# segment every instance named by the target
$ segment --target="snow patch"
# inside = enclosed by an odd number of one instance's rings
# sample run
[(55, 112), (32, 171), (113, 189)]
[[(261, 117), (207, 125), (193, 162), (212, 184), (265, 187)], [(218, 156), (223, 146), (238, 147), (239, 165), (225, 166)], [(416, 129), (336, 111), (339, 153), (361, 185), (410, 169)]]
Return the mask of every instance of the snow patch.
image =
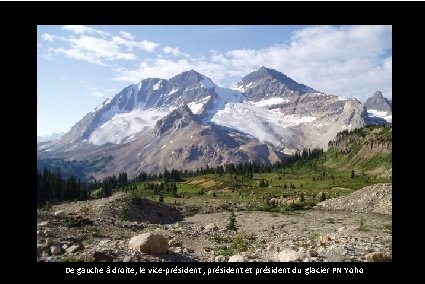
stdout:
[(166, 146), (167, 145), (163, 145), (161, 149), (165, 148)]
[(229, 103), (225, 105), (224, 109), (220, 110), (212, 117), (211, 121), (216, 124), (236, 129), (242, 132), (249, 133), (261, 141), (266, 142), (270, 142), (276, 145), (283, 145), (289, 142), (293, 139), (292, 128), (305, 123), (310, 123), (316, 120), (316, 117), (308, 116), (285, 115), (277, 109), (269, 110), (262, 107), (256, 106), (249, 103)]
[(242, 84), (238, 86), (239, 83), (231, 87), (232, 90), (235, 90), (243, 93), (244, 92), (249, 88), (252, 86), (253, 86), (254, 82), (250, 82), (249, 84), (245, 85)]
[(250, 102), (251, 105), (262, 107), (269, 106), (277, 104), (287, 103), (291, 100), (278, 97), (272, 97), (274, 98), (264, 99), (263, 100), (256, 102)]
[(368, 109), (367, 112), (369, 117), (376, 117), (381, 118), (385, 120), (390, 123), (392, 122), (392, 114), (384, 111), (380, 111), (373, 109)]
[(95, 145), (102, 145), (108, 143), (119, 144), (127, 142), (134, 137), (134, 135), (146, 129), (153, 128), (158, 120), (170, 113), (171, 109), (167, 108), (157, 109), (151, 108), (153, 109), (136, 109), (127, 113), (119, 113), (115, 115), (103, 124), (96, 128), (94, 132), (89, 136), (89, 141)]
[(93, 112), (95, 112), (101, 109), (109, 103), (112, 99), (112, 97), (108, 97), (105, 101), (103, 101), (100, 105), (95, 108)]
[(174, 88), (167, 94), (169, 96), (177, 92), (179, 90)]
[(159, 81), (158, 82), (158, 83), (154, 85), (153, 85), (152, 89), (154, 90), (158, 90), (159, 89), (162, 82), (162, 80), (161, 80)]
[(204, 106), (208, 101), (210, 98), (210, 96), (207, 96), (199, 101), (190, 103), (188, 105), (189, 108), (191, 109), (192, 113), (197, 114), (201, 112)]
[(239, 86), (235, 85), (231, 87), (230, 88), (230, 89), (241, 92), (244, 92), (245, 91), (243, 87), (244, 86)]

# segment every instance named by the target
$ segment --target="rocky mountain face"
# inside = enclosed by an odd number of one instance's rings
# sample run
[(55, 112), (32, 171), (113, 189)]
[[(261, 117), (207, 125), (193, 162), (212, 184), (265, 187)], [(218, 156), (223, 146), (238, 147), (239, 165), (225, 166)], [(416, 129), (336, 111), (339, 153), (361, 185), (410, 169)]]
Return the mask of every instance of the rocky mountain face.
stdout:
[(367, 99), (364, 105), (368, 110), (373, 109), (378, 111), (382, 111), (391, 113), (392, 111), (392, 105), (388, 99), (384, 98), (384, 97), (380, 91), (376, 91), (372, 96)]
[(385, 98), (384, 97), (380, 91), (376, 91), (372, 96), (367, 99), (364, 105), (366, 107), (368, 114), (371, 118), (380, 118), (385, 120), (388, 122), (392, 122), (392, 102)]
[[(296, 82), (278, 71), (263, 67), (247, 75), (232, 89), (218, 87), (207, 77), (193, 70), (184, 72), (169, 79), (150, 78), (133, 85), (128, 86), (112, 98), (106, 100), (99, 106), (80, 120), (71, 130), (56, 141), (38, 146), (38, 158), (86, 159), (96, 160), (107, 155), (113, 157), (101, 172), (91, 173), (98, 178), (125, 170), (132, 177), (141, 171), (150, 172), (162, 172), (165, 168), (172, 169), (194, 170), (201, 167), (213, 167), (224, 164), (251, 161), (262, 163), (272, 163), (282, 158), (284, 154), (290, 154), (303, 148), (328, 148), (328, 141), (332, 140), (338, 132), (346, 129), (351, 130), (365, 125), (385, 123), (383, 118), (367, 112), (365, 106), (355, 99), (344, 99), (336, 96), (323, 94), (307, 86)], [(369, 105), (376, 106), (371, 100)], [(378, 94), (375, 101), (379, 101)]]
[(262, 67), (260, 69), (249, 74), (234, 86), (234, 89), (243, 92), (248, 100), (257, 101), (267, 98), (276, 97), (290, 97), (308, 93), (317, 93), (317, 91), (305, 85), (297, 83), (297, 82), (283, 74), (275, 70)]

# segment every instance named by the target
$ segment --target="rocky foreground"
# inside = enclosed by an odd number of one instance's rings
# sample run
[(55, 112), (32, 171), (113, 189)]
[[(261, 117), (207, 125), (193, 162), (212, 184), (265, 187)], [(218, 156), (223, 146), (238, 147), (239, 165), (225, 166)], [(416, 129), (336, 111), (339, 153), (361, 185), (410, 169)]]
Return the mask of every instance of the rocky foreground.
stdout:
[(251, 211), (236, 211), (235, 231), (228, 229), (230, 213), (225, 211), (206, 214), (199, 213), (188, 217), (191, 208), (176, 207), (143, 199), (132, 199), (124, 193), (118, 193), (108, 198), (89, 201), (68, 203), (55, 206), (49, 211), (37, 211), (37, 260), (41, 262), (71, 261), (150, 262), (177, 261), (182, 262), (240, 261), (285, 262), (292, 261), (315, 262), (364, 261), (392, 261), (392, 251), (391, 184), (382, 184), (364, 188), (349, 195), (319, 203), (315, 209), (282, 214), (278, 213)]

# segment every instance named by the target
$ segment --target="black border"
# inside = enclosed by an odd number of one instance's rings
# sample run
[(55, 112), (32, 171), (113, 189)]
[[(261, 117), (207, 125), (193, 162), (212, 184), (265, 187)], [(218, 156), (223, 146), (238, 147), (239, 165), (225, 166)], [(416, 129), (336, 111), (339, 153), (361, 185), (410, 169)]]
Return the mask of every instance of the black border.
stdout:
[[(22, 268), (33, 269), (32, 275), (41, 280), (47, 277), (53, 279), (125, 279), (123, 278), (142, 280), (149, 278), (156, 279), (187, 279), (191, 278), (202, 279), (195, 275), (185, 274), (164, 277), (155, 275), (141, 277), (137, 276), (102, 274), (81, 276), (65, 274), (65, 267), (127, 267), (131, 266), (137, 268), (148, 264), (97, 263), (91, 264), (37, 263), (35, 247), (35, 207), (36, 193), (34, 187), (36, 176), (36, 84), (36, 26), (43, 24), (339, 24), (388, 24), (393, 26), (393, 88), (396, 118), (393, 124), (393, 128), (396, 134), (393, 145), (397, 149), (394, 153), (393, 172), (394, 187), (393, 196), (393, 262), (380, 264), (358, 263), (354, 264), (346, 263), (313, 263), (280, 264), (276, 263), (226, 264), (213, 263), (183, 264), (160, 263), (155, 266), (195, 266), (206, 268), (219, 265), (261, 267), (267, 266), (296, 267), (363, 267), (365, 274), (338, 275), (318, 274), (308, 276), (284, 274), (279, 276), (262, 274), (262, 276), (221, 274), (213, 277), (220, 279), (260, 279), (264, 278), (289, 279), (362, 280), (374, 278), (378, 279), (402, 275), (403, 251), (400, 246), (410, 242), (402, 240), (403, 222), (402, 214), (403, 205), (409, 202), (401, 191), (407, 185), (403, 181), (403, 165), (410, 156), (400, 154), (399, 150), (410, 151), (409, 147), (403, 147), (404, 135), (408, 134), (406, 128), (411, 122), (412, 116), (407, 117), (407, 111), (419, 106), (408, 102), (404, 98), (421, 90), (416, 87), (422, 83), (420, 73), (412, 72), (422, 52), (414, 40), (420, 35), (421, 4), (417, 2), (283, 2), (173, 2), (1, 2), (0, 7), (4, 14), (13, 17), (14, 21), (6, 17), (2, 18), (3, 36), (8, 40), (1, 46), (4, 56), (6, 74), (3, 79), (6, 86), (6, 100), (3, 104), (7, 119), (6, 131), (7, 135), (6, 146), (15, 146), (16, 150), (6, 150), (6, 156), (10, 155), (12, 179), (20, 188), (8, 191), (12, 195), (8, 199), (12, 210), (17, 210), (14, 204), (16, 199), (23, 211), (20, 218), (12, 218), (13, 227), (23, 231), (15, 234), (21, 236), (19, 254), (15, 249), (10, 253), (19, 260), (19, 264), (13, 265), (16, 275), (24, 274)], [(174, 19), (167, 15), (168, 11), (173, 11)], [(149, 11), (163, 11), (164, 14), (153, 13)]]

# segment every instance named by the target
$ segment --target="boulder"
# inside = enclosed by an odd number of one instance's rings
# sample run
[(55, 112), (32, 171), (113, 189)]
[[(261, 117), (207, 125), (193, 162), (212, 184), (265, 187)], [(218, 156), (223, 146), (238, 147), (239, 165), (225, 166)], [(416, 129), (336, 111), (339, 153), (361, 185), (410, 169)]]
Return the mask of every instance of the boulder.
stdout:
[(36, 225), (39, 227), (45, 227), (49, 225), (49, 222), (48, 221), (44, 221), (39, 223)]
[(278, 260), (281, 262), (292, 262), (299, 261), (300, 259), (300, 254), (297, 252), (291, 249), (283, 249), (278, 255)]
[(61, 254), (62, 250), (61, 246), (57, 244), (56, 245), (52, 245), (50, 248), (50, 251), (52, 255), (57, 255)]
[(245, 262), (245, 258), (241, 255), (234, 255), (230, 257), (228, 261), (229, 262)]
[(162, 254), (167, 252), (169, 247), (167, 239), (163, 236), (159, 234), (145, 233), (146, 234), (139, 235), (131, 238), (128, 247), (130, 250), (134, 250), (149, 254)]
[(224, 262), (226, 261), (226, 257), (222, 255), (219, 255), (215, 257), (214, 261), (217, 262)]
[(318, 245), (322, 245), (324, 246), (326, 245), (332, 240), (330, 236), (328, 235), (323, 235), (319, 237), (319, 241)]
[(53, 236), (53, 230), (50, 228), (46, 228), (43, 233), (44, 233), (45, 236), (50, 237), (48, 236)]
[(366, 255), (366, 261), (369, 262), (383, 262), (385, 261), (385, 257), (383, 253), (381, 252), (373, 252)]
[(313, 257), (317, 257), (318, 255), (317, 251), (316, 251), (313, 249), (309, 249), (308, 252), (308, 256)]
[(54, 216), (61, 217), (65, 216), (65, 212), (62, 210), (57, 210), (59, 211), (54, 212)]
[(68, 248), (66, 250), (67, 253), (74, 253), (76, 252), (84, 249), (84, 245), (80, 243), (76, 244), (75, 244)]
[(213, 223), (209, 223), (211, 224), (206, 225), (204, 229), (206, 232), (217, 231), (218, 229), (217, 225)]

